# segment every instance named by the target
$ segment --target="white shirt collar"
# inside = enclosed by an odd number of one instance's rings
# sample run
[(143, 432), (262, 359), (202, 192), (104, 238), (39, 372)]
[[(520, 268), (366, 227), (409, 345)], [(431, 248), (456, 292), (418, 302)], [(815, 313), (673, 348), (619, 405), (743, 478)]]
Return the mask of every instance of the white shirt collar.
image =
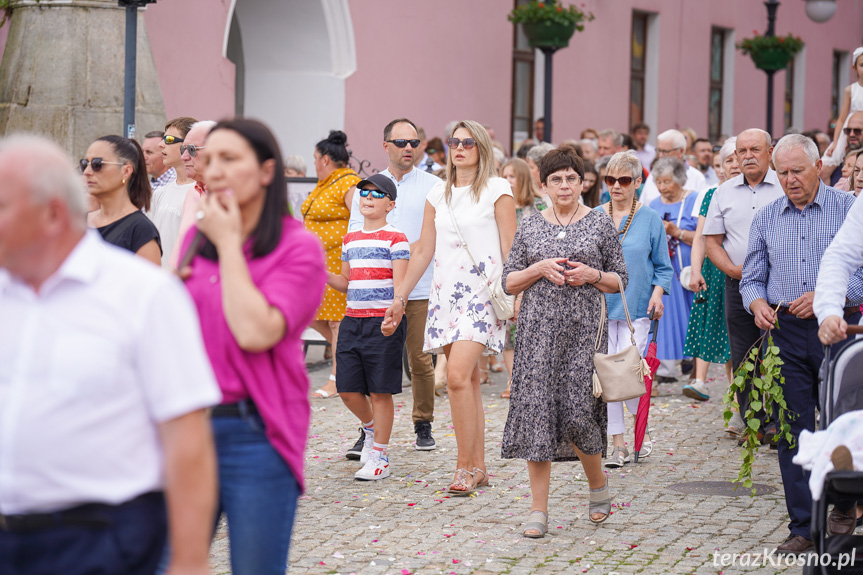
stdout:
[[(81, 283), (90, 283), (94, 280), (98, 273), (99, 250), (105, 248), (97, 230), (88, 230), (72, 250), (57, 270), (48, 278), (44, 281), (40, 289), (40, 293), (44, 293), (65, 280), (77, 281)], [(12, 276), (6, 268), (0, 268), (0, 291), (14, 283), (24, 283)]]

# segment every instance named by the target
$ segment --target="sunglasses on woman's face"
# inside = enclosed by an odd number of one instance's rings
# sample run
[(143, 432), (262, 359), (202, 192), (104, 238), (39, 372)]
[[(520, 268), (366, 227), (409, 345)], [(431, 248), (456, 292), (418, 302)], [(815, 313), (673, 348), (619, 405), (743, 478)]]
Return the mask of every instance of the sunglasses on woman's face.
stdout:
[(604, 181), (609, 188), (612, 188), (616, 182), (620, 183), (621, 187), (625, 187), (629, 186), (632, 182), (633, 178), (628, 176), (624, 176), (619, 178), (612, 177), (612, 176), (607, 175), (604, 177)]
[(457, 149), (461, 145), (467, 150), (472, 149), (476, 144), (475, 139), (471, 138), (466, 138), (462, 140), (453, 137), (447, 140), (447, 145), (452, 149)]
[(164, 137), (163, 135), (163, 140), (167, 145), (171, 145), (176, 143), (180, 143), (184, 142), (184, 139), (171, 135), (165, 135)]
[(198, 151), (205, 149), (205, 146), (185, 145), (181, 145), (180, 148), (181, 155), (187, 152), (190, 157), (195, 157)]
[(393, 140), (386, 140), (386, 142), (394, 144), (398, 148), (405, 148), (408, 144), (415, 149), (419, 147), (420, 143), (420, 139), (395, 139)]
[(83, 159), (79, 160), (79, 166), (82, 173), (84, 173), (88, 165), (90, 166), (93, 172), (101, 172), (103, 165), (125, 165), (120, 162), (111, 162), (105, 161), (100, 157), (96, 157), (91, 160)]
[(372, 198), (381, 199), (389, 196), (385, 193), (377, 190), (361, 189), (359, 191), (359, 195), (364, 198), (369, 196), (371, 194)]

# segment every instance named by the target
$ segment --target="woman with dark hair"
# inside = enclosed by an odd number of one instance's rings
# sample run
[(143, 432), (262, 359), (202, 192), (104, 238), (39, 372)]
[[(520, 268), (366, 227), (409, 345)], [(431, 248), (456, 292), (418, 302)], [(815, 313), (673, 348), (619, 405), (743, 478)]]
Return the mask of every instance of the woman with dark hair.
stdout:
[[(540, 179), (551, 203), (549, 208), (524, 220), (518, 228), (503, 274), (504, 290), (522, 299), (518, 317), (510, 405), (501, 448), (501, 457), (526, 459), (532, 494), (531, 510), (523, 536), (535, 538), (544, 537), (548, 526), (548, 499), (552, 461), (581, 461), (588, 481), (589, 501), (588, 519), (595, 524), (605, 521), (611, 514), (611, 497), (601, 460), (606, 444), (607, 412), (605, 402), (593, 395), (592, 379), (594, 344), (599, 326), (607, 322), (601, 308), (604, 294), (619, 292), (618, 276), (626, 285), (628, 278), (622, 250), (610, 217), (599, 210), (591, 210), (579, 202), (583, 181), (582, 159), (569, 146), (561, 146), (545, 155), (540, 162)], [(600, 352), (605, 353), (608, 330), (603, 327)]]
[(80, 160), (80, 167), (85, 179), (89, 194), (98, 202), (99, 208), (88, 215), (88, 226), (98, 230), (105, 241), (130, 251), (160, 266), (162, 251), (158, 229), (141, 210), (149, 210), (152, 194), (145, 163), (143, 151), (137, 141), (113, 135), (100, 137), (89, 146), (85, 158)]
[(404, 315), (403, 302), (434, 258), (434, 264), (424, 347), (425, 353), (444, 354), (447, 359), (447, 385), (457, 446), (456, 471), (448, 492), (459, 496), (470, 495), (479, 486), (488, 484), (484, 445), (485, 417), (482, 402), (478, 361), (482, 355), (495, 355), (503, 352), (505, 321), (498, 318), (491, 305), (490, 284), (500, 275), (516, 229), (515, 207), (509, 182), (495, 176), (492, 141), (486, 129), (478, 122), (466, 120), (456, 123), (448, 139), (447, 178), (428, 191), (420, 239), (412, 247), (411, 259), (397, 298), (387, 310), (384, 322), (394, 321), (396, 328)]
[(180, 272), (196, 305), (206, 348), (224, 399), (211, 411), (219, 472), (219, 510), (228, 516), (232, 571), (236, 575), (282, 575), (285, 570), (297, 501), (303, 490), (303, 457), (310, 419), (309, 387), (300, 338), (319, 304), (326, 278), (321, 244), (289, 215), (281, 152), (270, 130), (258, 121), (239, 119), (217, 123), (206, 139), (207, 161), (204, 176), (209, 192), (199, 201), (196, 227), (186, 235), (182, 252), (188, 250), (195, 232), (205, 237), (202, 249)]
[[(326, 254), (327, 271), (337, 274), (341, 273), (341, 251), (343, 239), (348, 230), (351, 204), (356, 185), (362, 179), (348, 166), (349, 154), (346, 146), (347, 138), (343, 131), (330, 131), (328, 137), (316, 144), (314, 152), (314, 165), (319, 181), (301, 206), (304, 226), (320, 239)], [(313, 397), (326, 399), (336, 396), (336, 346), (338, 338), (338, 328), (346, 310), (346, 295), (327, 286), (323, 300), (311, 326), (323, 336), (332, 346), (332, 370), (327, 384), (314, 392)]]
[(594, 162), (587, 160), (583, 160), (584, 174), (584, 191), (581, 197), (584, 204), (590, 208), (594, 208), (600, 205), (600, 198), (602, 187), (602, 183), (600, 180), (599, 173)]

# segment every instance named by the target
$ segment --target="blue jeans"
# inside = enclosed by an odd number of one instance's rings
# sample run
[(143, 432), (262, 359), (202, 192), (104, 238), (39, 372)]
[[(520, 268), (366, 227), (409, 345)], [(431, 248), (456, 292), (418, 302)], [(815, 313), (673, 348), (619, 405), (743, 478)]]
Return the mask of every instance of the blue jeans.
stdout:
[(290, 540), (300, 489), (297, 481), (282, 457), (277, 453), (265, 436), (263, 423), (258, 415), (247, 415), (243, 417), (213, 417), (212, 422), (218, 461), (219, 483), (219, 506), (217, 517), (224, 511), (228, 522), (232, 575), (283, 575), (286, 569)]

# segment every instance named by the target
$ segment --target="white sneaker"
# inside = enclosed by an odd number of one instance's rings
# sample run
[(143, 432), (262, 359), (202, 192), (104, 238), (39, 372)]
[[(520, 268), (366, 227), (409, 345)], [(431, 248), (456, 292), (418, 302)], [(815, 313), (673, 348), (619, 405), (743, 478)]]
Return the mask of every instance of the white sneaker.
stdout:
[(370, 454), (368, 459), (364, 465), (355, 475), (355, 479), (359, 480), (370, 481), (382, 479), (389, 477), (390, 473), (388, 458), (382, 455), (379, 450), (375, 450)]
[(364, 438), (364, 442), (360, 457), (360, 463), (366, 463), (373, 448), (374, 440), (374, 429), (370, 430), (364, 429), (365, 436)]
[(683, 387), (682, 392), (684, 396), (700, 401), (705, 401), (709, 399), (709, 395), (704, 382), (699, 379), (694, 379), (692, 383)]

